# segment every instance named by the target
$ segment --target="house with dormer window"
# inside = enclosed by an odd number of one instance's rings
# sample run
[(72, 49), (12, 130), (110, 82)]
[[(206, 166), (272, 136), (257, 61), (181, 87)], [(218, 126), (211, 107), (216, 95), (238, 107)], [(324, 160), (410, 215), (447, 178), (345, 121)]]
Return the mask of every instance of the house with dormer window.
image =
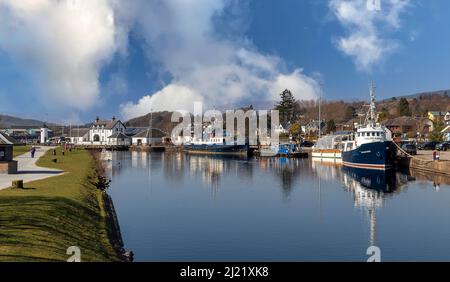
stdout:
[(114, 117), (110, 120), (101, 120), (98, 116), (95, 121), (91, 126), (89, 132), (89, 143), (92, 145), (130, 145), (130, 139), (125, 134), (126, 127), (122, 122)]

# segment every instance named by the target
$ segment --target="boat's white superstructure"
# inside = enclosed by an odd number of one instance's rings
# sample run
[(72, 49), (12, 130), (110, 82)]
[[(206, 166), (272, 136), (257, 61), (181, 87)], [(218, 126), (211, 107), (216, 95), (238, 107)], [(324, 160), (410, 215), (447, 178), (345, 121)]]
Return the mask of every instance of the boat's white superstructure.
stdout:
[(375, 87), (372, 83), (370, 94), (371, 99), (370, 108), (366, 116), (365, 122), (361, 125), (357, 125), (357, 129), (352, 139), (343, 143), (343, 149), (342, 156), (344, 165), (349, 167), (371, 169), (385, 170), (393, 167), (396, 154), (396, 148), (392, 141), (392, 135), (391, 131), (381, 124), (377, 122), (377, 118), (375, 102)]
[(319, 158), (342, 159), (342, 142), (352, 137), (348, 134), (342, 134), (338, 135), (328, 135), (323, 137), (318, 140), (316, 145), (314, 146), (311, 154), (313, 158)]

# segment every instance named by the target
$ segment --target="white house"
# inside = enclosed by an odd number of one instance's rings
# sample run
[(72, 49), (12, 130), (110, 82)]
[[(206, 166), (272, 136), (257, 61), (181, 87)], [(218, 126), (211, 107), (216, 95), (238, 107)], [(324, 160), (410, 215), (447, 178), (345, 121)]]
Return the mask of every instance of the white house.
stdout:
[(68, 137), (66, 137), (66, 141), (68, 140), (71, 144), (80, 145), (84, 144), (89, 143), (89, 135), (90, 129), (88, 128), (77, 128), (71, 130)]
[[(89, 143), (92, 145), (118, 145), (117, 143), (125, 144), (130, 143), (129, 138), (125, 135), (125, 131), (126, 127), (122, 122), (114, 117), (110, 120), (101, 120), (97, 117), (96, 121), (92, 125), (89, 131)], [(123, 141), (120, 139), (124, 139)]]
[(135, 135), (132, 138), (132, 144), (136, 146), (142, 146), (159, 144), (163, 143), (163, 139), (166, 135), (164, 132), (158, 129), (153, 128), (151, 129), (147, 128), (139, 132)]
[(120, 132), (116, 132), (107, 138), (107, 145), (125, 146), (129, 146), (131, 142), (130, 138), (124, 134)]
[(445, 114), (444, 118), (444, 122), (446, 125), (450, 125), (450, 111), (449, 111)]
[(450, 125), (449, 125), (440, 132), (443, 133), (443, 139), (446, 141), (450, 141)]

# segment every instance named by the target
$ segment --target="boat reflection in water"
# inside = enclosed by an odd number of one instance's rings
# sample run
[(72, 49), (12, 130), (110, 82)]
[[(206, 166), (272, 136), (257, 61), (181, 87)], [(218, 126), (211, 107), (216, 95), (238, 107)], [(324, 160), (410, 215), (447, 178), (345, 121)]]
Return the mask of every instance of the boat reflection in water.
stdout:
[[(385, 171), (356, 168), (342, 166), (342, 163), (338, 163), (327, 159), (313, 159), (312, 164), (313, 171), (319, 179), (326, 181), (332, 181), (339, 178), (343, 184), (346, 191), (352, 194), (355, 208), (365, 211), (367, 214), (369, 229), (369, 246), (376, 246), (376, 232), (377, 218), (376, 214), (377, 210), (383, 208), (387, 200), (400, 192), (405, 187), (407, 182), (415, 179), (406, 174), (392, 170)], [(319, 180), (319, 188), (321, 183)]]
[(352, 193), (354, 200), (355, 207), (364, 209), (368, 214), (370, 237), (369, 242), (369, 246), (376, 246), (376, 226), (377, 220), (376, 215), (376, 211), (384, 206), (386, 200), (390, 197), (401, 191), (402, 189), (409, 180), (408, 176), (404, 174), (398, 173), (393, 170), (385, 171), (370, 170), (357, 168), (344, 167), (342, 169), (342, 181), (348, 192)]

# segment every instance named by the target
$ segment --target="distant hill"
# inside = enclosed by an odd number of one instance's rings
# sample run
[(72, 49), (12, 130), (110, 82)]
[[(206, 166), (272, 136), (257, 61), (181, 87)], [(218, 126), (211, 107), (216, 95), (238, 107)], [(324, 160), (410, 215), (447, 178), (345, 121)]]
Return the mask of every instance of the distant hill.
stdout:
[[(33, 119), (25, 119), (11, 116), (7, 115), (0, 115), (0, 127), (40, 127), (45, 123), (42, 121), (37, 120)], [(48, 125), (52, 125), (54, 124), (50, 124)]]
[[(427, 92), (423, 92), (415, 94), (398, 97), (399, 98), (405, 98), (409, 100), (411, 99), (411, 100), (415, 98), (418, 99), (421, 97), (424, 98), (424, 97), (435, 96), (450, 96), (450, 89), (446, 90), (442, 90)], [(389, 98), (381, 101), (380, 102), (388, 101), (392, 99), (393, 98)]]
[(151, 127), (160, 129), (166, 132), (171, 132), (172, 130), (178, 123), (172, 123), (171, 120), (172, 112), (164, 111), (162, 112), (156, 112), (152, 114), (149, 114), (135, 118), (125, 122), (125, 126), (130, 127)]

